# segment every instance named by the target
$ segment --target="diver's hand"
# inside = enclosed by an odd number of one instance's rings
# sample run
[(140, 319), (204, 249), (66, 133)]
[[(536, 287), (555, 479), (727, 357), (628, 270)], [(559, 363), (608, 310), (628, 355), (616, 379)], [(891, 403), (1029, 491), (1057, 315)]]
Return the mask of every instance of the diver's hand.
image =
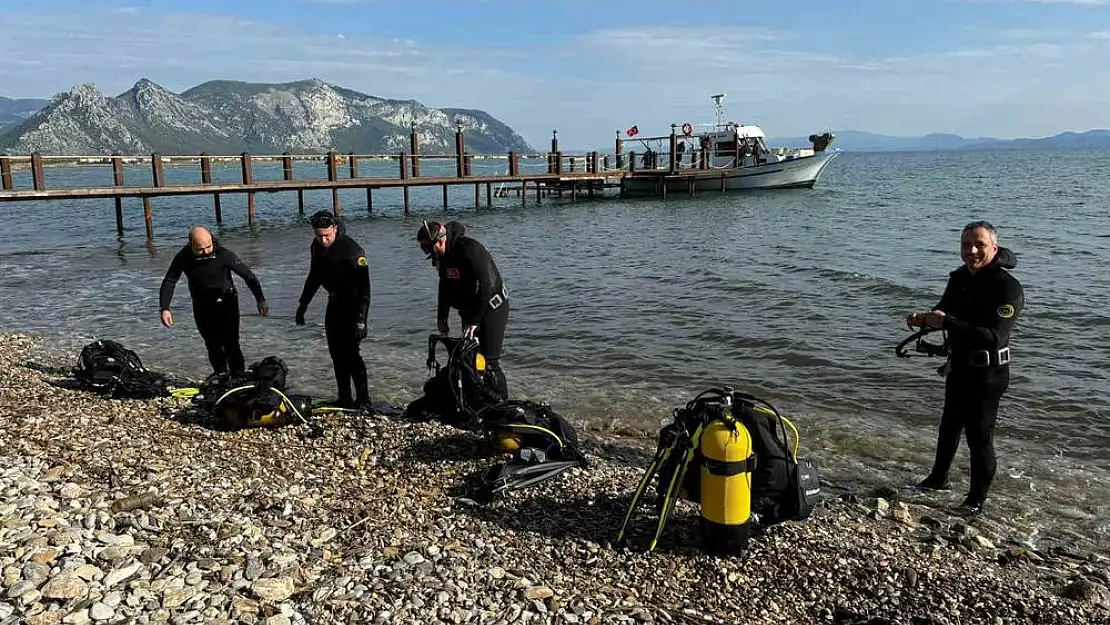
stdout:
[(474, 335), (477, 330), (478, 326), (474, 325), (466, 327), (463, 332), (463, 339), (473, 339)]
[(446, 320), (442, 322), (438, 322), (437, 327), (438, 331), (442, 337), (446, 337), (450, 335), (450, 329), (449, 324)]
[(366, 338), (367, 334), (367, 324), (360, 322), (355, 324), (355, 334), (356, 340), (360, 341)]
[(268, 303), (265, 299), (257, 301), (257, 308), (261, 316), (265, 317), (269, 317), (269, 308)]
[(304, 317), (307, 307), (302, 303), (297, 309), (295, 315), (295, 325), (305, 325), (305, 317)]
[(907, 316), (906, 320), (907, 326), (911, 329), (923, 326), (923, 315), (919, 313), (914, 313)]
[(172, 328), (173, 324), (172, 313), (168, 310), (162, 310), (160, 316), (162, 325), (168, 328)]
[(943, 326), (946, 316), (946, 312), (939, 310), (934, 310), (923, 315), (923, 325), (932, 328), (940, 328)]

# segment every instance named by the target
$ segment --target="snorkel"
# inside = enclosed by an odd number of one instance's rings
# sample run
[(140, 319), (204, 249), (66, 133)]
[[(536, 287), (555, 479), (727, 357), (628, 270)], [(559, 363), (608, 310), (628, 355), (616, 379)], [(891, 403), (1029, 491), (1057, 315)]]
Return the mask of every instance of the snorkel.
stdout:
[(436, 222), (432, 222), (436, 228), (433, 234), (433, 227), (426, 220), (422, 220), (422, 226), (418, 233), (417, 237), (421, 249), (431, 261), (433, 266), (438, 266), (438, 260), (435, 253), (435, 245), (441, 239), (445, 239), (447, 235), (445, 230), (441, 225)]

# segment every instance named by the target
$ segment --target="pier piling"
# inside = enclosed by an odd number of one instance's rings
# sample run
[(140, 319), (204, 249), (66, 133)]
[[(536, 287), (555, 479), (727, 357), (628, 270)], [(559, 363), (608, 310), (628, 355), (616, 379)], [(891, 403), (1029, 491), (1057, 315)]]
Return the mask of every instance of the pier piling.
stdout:
[(10, 157), (2, 155), (0, 155), (0, 188), (5, 191), (9, 191), (13, 189), (13, 182), (10, 161)]
[[(113, 178), (114, 186), (120, 187), (124, 185), (124, 173), (122, 157), (118, 153), (114, 153), (112, 157)], [(122, 197), (115, 197), (114, 203), (117, 230), (118, 236), (123, 236), (124, 231), (123, 220)]]
[[(253, 184), (252, 156), (248, 153), (244, 151), (241, 155), (241, 160), (242, 180), (244, 185), (249, 185)], [(247, 193), (248, 213), (248, 225), (253, 226), (255, 223), (255, 192), (252, 191)]]

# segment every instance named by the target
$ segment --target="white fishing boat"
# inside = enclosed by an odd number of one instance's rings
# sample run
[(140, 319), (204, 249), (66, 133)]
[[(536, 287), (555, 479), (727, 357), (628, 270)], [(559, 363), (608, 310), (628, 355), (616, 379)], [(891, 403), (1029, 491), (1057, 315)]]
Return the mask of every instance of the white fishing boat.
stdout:
[(835, 136), (828, 132), (809, 136), (811, 147), (771, 147), (766, 144), (766, 136), (761, 127), (726, 120), (722, 102), (724, 94), (712, 95), (717, 111), (717, 123), (697, 125), (686, 123), (680, 129), (675, 124), (670, 135), (640, 139), (622, 139), (626, 151), (635, 140), (644, 146), (644, 152), (627, 151), (630, 173), (622, 182), (622, 196), (663, 195), (669, 192), (698, 192), (749, 189), (812, 188), (839, 150), (827, 151)]

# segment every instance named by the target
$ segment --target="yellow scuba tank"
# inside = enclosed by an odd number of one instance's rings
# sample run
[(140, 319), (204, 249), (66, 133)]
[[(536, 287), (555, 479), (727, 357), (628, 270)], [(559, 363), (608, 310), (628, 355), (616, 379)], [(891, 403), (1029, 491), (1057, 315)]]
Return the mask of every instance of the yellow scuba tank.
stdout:
[(214, 410), (215, 414), (225, 427), (235, 430), (246, 428), (280, 428), (303, 420), (312, 414), (311, 399), (303, 396), (289, 396), (275, 388), (249, 384), (229, 390), (217, 400)]
[(245, 416), (245, 427), (253, 428), (257, 427), (268, 428), (282, 427), (293, 423), (296, 419), (286, 401), (282, 401), (271, 411), (265, 413), (253, 412)]
[(727, 406), (717, 405), (700, 437), (700, 449), (702, 460), (700, 483), (700, 522), (703, 550), (718, 553), (736, 553), (746, 548), (750, 531), (752, 470), (755, 464), (752, 440), (746, 427), (731, 415), (731, 401), (726, 400)]

